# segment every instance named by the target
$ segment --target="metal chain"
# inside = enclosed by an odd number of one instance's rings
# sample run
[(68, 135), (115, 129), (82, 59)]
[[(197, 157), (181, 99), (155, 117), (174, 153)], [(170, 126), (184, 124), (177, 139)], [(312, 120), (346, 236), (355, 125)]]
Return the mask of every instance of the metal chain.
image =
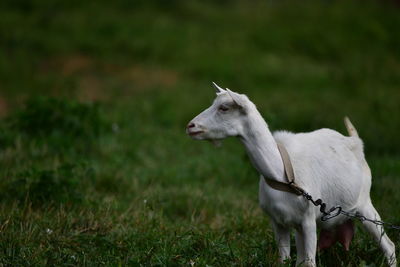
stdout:
[(315, 206), (320, 206), (320, 211), (323, 215), (321, 218), (322, 221), (326, 221), (335, 217), (341, 214), (351, 218), (355, 218), (361, 221), (361, 222), (366, 221), (382, 226), (398, 230), (400, 230), (400, 226), (395, 225), (391, 223), (385, 222), (383, 221), (370, 219), (362, 215), (345, 211), (339, 206), (335, 206), (329, 209), (329, 211), (326, 210), (326, 203), (325, 203), (320, 199), (314, 200), (310, 194), (301, 189), (301, 190), (297, 189), (299, 193), (309, 201)]

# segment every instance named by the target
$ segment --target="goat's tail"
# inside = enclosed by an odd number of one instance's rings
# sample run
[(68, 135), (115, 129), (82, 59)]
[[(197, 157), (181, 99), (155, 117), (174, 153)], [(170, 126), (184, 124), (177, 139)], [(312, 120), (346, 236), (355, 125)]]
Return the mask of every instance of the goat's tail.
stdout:
[(350, 136), (360, 137), (359, 136), (357, 130), (355, 128), (348, 117), (347, 116), (344, 118), (344, 122), (349, 135)]

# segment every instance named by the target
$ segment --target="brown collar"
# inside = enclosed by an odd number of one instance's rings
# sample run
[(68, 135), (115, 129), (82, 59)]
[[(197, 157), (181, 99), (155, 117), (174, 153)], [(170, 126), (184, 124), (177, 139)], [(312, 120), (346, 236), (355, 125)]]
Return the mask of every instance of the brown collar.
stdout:
[(277, 144), (284, 166), (285, 171), (285, 175), (288, 181), (287, 183), (278, 181), (265, 177), (264, 176), (265, 181), (268, 185), (274, 189), (281, 191), (292, 193), (298, 195), (300, 195), (305, 191), (297, 185), (295, 183), (295, 179), (293, 167), (291, 163), (289, 155), (287, 151), (283, 145), (277, 142)]

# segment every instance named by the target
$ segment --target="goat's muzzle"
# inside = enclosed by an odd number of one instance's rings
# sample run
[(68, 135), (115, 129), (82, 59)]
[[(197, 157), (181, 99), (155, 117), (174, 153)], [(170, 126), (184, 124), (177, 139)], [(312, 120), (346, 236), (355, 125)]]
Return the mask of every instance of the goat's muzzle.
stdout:
[(204, 131), (199, 129), (201, 128), (199, 127), (195, 124), (196, 123), (191, 122), (187, 125), (186, 129), (186, 133), (190, 136), (192, 137), (202, 133), (204, 133)]

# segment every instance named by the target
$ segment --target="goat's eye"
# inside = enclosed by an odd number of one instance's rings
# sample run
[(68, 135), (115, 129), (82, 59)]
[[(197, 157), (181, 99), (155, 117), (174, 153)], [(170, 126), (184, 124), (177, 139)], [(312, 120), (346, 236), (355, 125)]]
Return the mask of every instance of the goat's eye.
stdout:
[(223, 111), (224, 112), (229, 110), (230, 109), (226, 106), (221, 105), (218, 109), (220, 110), (218, 111)]

